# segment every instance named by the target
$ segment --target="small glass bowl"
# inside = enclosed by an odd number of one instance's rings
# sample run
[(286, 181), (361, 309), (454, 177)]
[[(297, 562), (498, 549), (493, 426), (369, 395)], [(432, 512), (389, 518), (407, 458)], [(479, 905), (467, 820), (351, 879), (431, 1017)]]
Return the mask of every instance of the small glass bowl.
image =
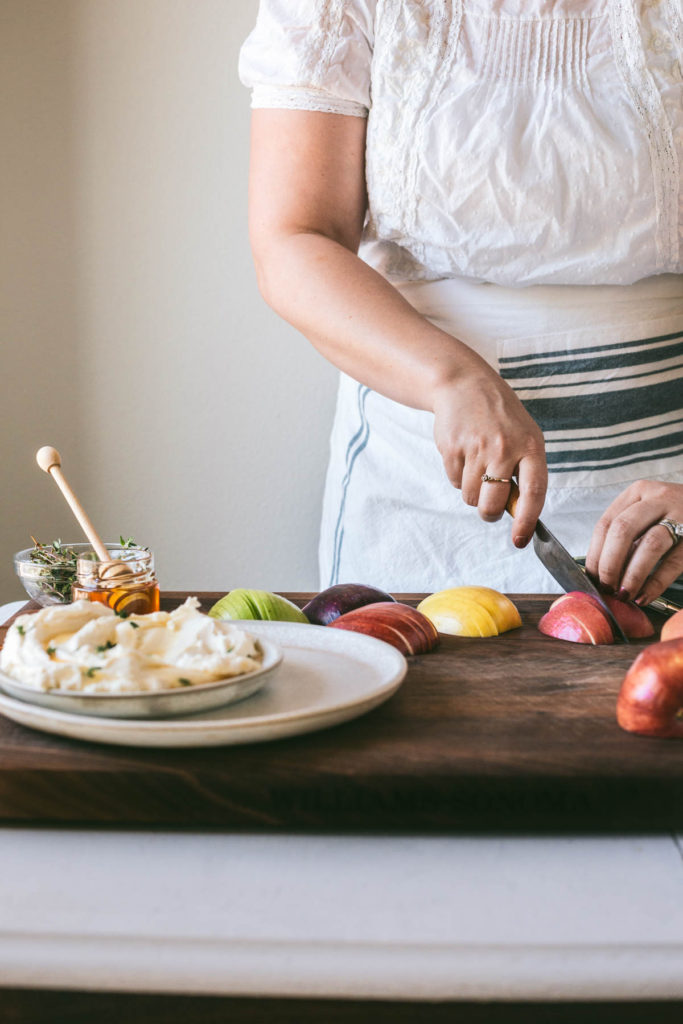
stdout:
[[(76, 567), (66, 559), (61, 563), (57, 562), (50, 566), (32, 561), (31, 556), (36, 548), (28, 548), (14, 554), (14, 565), (16, 573), (30, 598), (42, 606), (60, 603), (69, 603), (71, 599), (71, 586), (76, 580)], [(90, 558), (94, 561), (98, 560), (89, 542), (61, 543), (63, 548), (73, 551), (77, 559)], [(126, 551), (129, 555), (141, 549), (137, 548), (122, 548), (120, 543), (104, 543), (114, 559), (126, 558)]]

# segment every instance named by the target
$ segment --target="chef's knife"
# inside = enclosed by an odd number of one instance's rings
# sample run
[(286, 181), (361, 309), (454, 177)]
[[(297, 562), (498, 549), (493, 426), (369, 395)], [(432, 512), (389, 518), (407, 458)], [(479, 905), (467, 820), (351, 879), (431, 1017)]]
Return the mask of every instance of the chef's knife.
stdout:
[[(566, 592), (579, 591), (591, 596), (598, 602), (609, 621), (616, 636), (625, 643), (629, 642), (626, 636), (598, 590), (566, 549), (539, 519), (536, 524), (533, 537), (533, 545), (536, 555), (548, 571)], [(514, 516), (519, 494), (517, 485), (513, 480), (506, 508), (510, 514)]]
[(677, 604), (661, 597), (654, 600), (648, 604), (648, 607), (667, 615), (670, 616), (683, 609), (683, 605)]

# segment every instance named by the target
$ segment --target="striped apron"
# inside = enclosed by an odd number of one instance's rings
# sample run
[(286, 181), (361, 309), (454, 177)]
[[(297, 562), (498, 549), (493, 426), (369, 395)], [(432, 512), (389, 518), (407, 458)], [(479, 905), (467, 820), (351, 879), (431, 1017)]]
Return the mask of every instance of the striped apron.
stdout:
[[(648, 478), (683, 483), (683, 275), (663, 275), (628, 286), (537, 286), (518, 290), (457, 279), (401, 284), (398, 289), (424, 317), (478, 351), (514, 389), (545, 435), (550, 484), (542, 519), (574, 555), (585, 555), (595, 521), (613, 499), (633, 480)], [(509, 592), (553, 592), (558, 587), (529, 548), (519, 552), (511, 543), (509, 518), (486, 525), (447, 480), (433, 437), (433, 414), (400, 405), (341, 374), (324, 497), (320, 547), (320, 583), (363, 582), (391, 591), (429, 591), (466, 584), (488, 585)]]

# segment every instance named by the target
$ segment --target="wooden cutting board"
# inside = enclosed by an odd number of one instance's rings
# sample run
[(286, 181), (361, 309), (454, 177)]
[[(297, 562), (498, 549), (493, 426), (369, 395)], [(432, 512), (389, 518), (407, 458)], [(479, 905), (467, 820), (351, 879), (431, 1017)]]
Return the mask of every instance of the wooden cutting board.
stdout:
[[(438, 651), (412, 659), (404, 685), (388, 703), (359, 719), (330, 730), (272, 743), (196, 750), (149, 750), (109, 747), (58, 738), (24, 728), (0, 716), (0, 823), (95, 826), (352, 831), (611, 831), (683, 829), (683, 741), (633, 737), (615, 724), (615, 703), (621, 680), (643, 643), (595, 648), (555, 641), (538, 633), (535, 626), (552, 599), (548, 596), (512, 595), (523, 615), (523, 628), (493, 639), (442, 638)], [(187, 596), (179, 593), (164, 596), (164, 607), (173, 607)], [(205, 609), (217, 598), (217, 594), (199, 594)], [(302, 603), (309, 595), (288, 595)]]

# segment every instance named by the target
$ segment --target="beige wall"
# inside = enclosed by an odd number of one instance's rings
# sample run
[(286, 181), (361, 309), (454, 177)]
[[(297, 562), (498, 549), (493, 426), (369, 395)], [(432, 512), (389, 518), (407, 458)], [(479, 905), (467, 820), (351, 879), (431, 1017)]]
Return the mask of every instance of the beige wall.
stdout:
[(241, 585), (278, 589), (314, 589), (319, 509), (337, 375), (306, 342), (265, 307), (257, 292), (247, 240), (246, 203), (249, 96), (236, 77), (237, 51), (255, 19), (257, 0), (0, 0), (2, 138), (10, 141), (1, 172), (2, 363), (0, 405), (3, 445), (3, 496), (0, 523), (0, 600), (22, 596), (10, 566), (12, 551), (28, 545), (31, 532), (43, 539), (80, 539), (54, 485), (34, 466), (34, 450), (45, 442), (60, 446), (66, 470), (106, 539), (128, 534), (156, 550), (160, 580), (165, 588), (226, 589)]

